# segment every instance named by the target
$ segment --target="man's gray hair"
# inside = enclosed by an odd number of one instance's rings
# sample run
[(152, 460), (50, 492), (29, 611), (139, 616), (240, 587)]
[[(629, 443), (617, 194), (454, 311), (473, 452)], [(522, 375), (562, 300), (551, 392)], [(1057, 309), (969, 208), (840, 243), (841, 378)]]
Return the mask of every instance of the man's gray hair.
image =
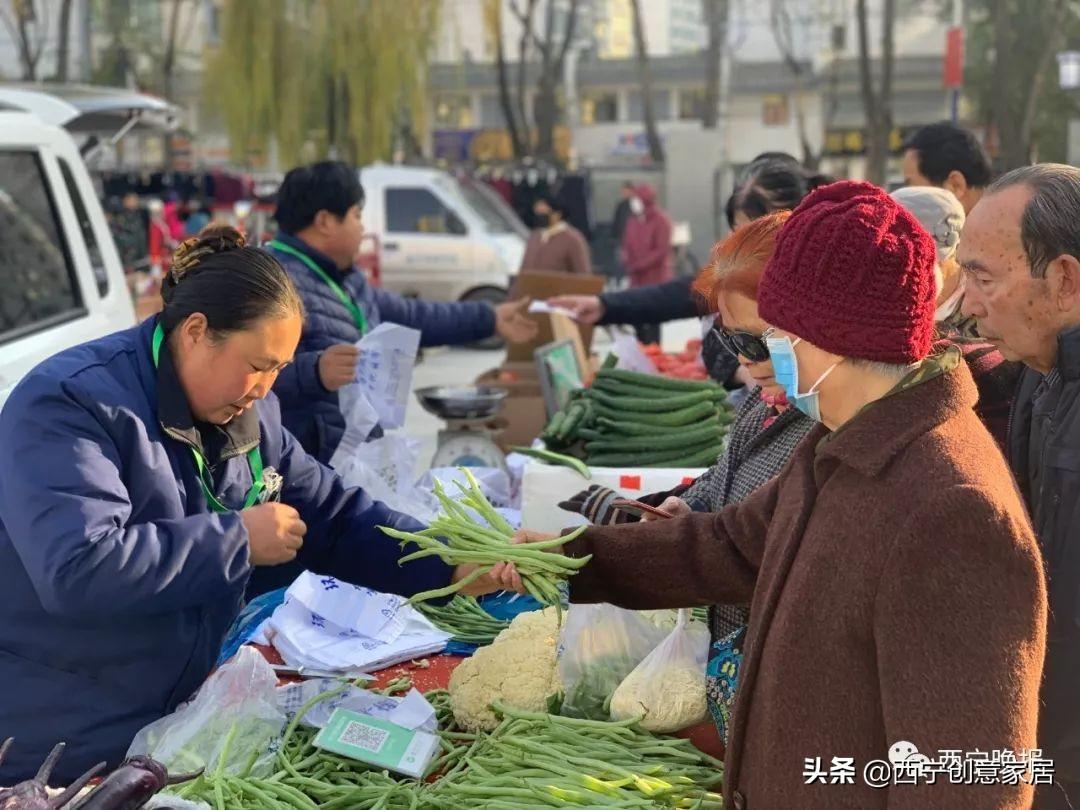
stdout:
[(1028, 259), (1032, 276), (1038, 278), (1045, 277), (1049, 263), (1061, 255), (1070, 255), (1080, 260), (1080, 168), (1062, 164), (1044, 163), (1019, 168), (1007, 173), (992, 183), (986, 191), (987, 195), (1018, 185), (1030, 188), (1033, 196), (1026, 206), (1021, 219), (1021, 241)]

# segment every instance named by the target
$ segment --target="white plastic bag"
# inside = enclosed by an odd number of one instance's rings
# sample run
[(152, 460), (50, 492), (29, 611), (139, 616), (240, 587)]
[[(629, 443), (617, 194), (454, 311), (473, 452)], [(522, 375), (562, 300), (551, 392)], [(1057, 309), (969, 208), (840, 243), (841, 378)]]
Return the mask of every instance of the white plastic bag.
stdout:
[(347, 458), (340, 457), (341, 449), (335, 455), (335, 468), (347, 486), (363, 488), (372, 499), (382, 502), (396, 511), (408, 514), (423, 522), (431, 522), (439, 505), (429, 490), (417, 483), (413, 475), (421, 444), (419, 440), (400, 433), (388, 433), (378, 439), (351, 447)]
[(671, 733), (702, 722), (707, 716), (705, 669), (708, 655), (709, 631), (705, 625), (690, 621), (690, 610), (681, 610), (675, 628), (626, 678), (613, 693), (610, 706), (612, 720), (622, 720), (644, 715), (641, 725), (647, 730), (658, 733)]
[(345, 430), (330, 462), (330, 466), (342, 475), (354, 465), (355, 455), (364, 447), (369, 435), (379, 422), (379, 415), (358, 383), (350, 383), (339, 390), (339, 404), (345, 423)]
[(229, 746), (225, 761), (225, 772), (239, 775), (247, 765), (253, 751), (260, 751), (251, 772), (255, 776), (269, 775), (273, 770), (273, 762), (285, 723), (285, 715), (278, 707), (276, 689), (277, 674), (257, 651), (249, 647), (242, 647), (237, 655), (210, 676), (193, 698), (171, 714), (148, 725), (137, 733), (127, 753), (129, 757), (141, 754), (150, 756), (162, 763), (173, 773), (191, 772), (201, 768), (211, 771), (215, 769), (225, 745)]
[(392, 323), (381, 323), (369, 332), (356, 344), (360, 352), (357, 364), (357, 382), (378, 414), (380, 423), (386, 430), (403, 426), (411, 387), (412, 375), (421, 335), (420, 331)]
[(599, 720), (608, 720), (608, 703), (616, 688), (665, 636), (667, 632), (639, 613), (604, 603), (572, 605), (567, 613), (558, 648), (558, 665), (560, 680), (564, 689), (564, 700), (561, 713), (566, 716)]

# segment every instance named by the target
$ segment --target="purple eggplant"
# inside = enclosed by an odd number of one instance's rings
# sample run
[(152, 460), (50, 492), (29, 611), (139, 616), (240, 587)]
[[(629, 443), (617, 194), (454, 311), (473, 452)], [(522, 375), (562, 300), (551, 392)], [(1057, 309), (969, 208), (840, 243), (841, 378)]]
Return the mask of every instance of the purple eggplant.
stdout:
[(118, 768), (110, 774), (89, 794), (81, 800), (74, 810), (135, 810), (144, 806), (149, 799), (167, 786), (182, 783), (198, 777), (202, 771), (170, 777), (164, 765), (147, 756), (136, 756), (128, 759)]
[[(42, 765), (34, 779), (22, 782), (9, 789), (0, 791), (0, 810), (57, 810), (70, 802), (95, 775), (105, 768), (106, 762), (100, 763), (85, 773), (60, 794), (50, 798), (47, 791), (48, 781), (65, 748), (65, 743), (61, 742), (56, 745)], [(9, 737), (0, 748), (0, 763), (13, 742)]]

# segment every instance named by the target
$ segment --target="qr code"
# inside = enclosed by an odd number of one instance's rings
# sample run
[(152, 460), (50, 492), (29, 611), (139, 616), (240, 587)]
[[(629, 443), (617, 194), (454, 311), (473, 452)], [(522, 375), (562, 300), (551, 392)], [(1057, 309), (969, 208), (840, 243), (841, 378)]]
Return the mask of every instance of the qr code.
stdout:
[(345, 727), (341, 734), (339, 739), (341, 743), (351, 745), (373, 753), (379, 753), (389, 736), (389, 732), (360, 722), (350, 721)]

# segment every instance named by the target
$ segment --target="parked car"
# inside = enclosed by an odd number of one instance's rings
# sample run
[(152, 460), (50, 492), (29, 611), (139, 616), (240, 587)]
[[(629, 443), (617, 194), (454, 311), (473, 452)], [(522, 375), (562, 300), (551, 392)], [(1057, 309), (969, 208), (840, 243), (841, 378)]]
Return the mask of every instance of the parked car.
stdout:
[(0, 85), (0, 408), (20, 378), (41, 361), (63, 349), (135, 324), (135, 315), (119, 257), (90, 176), (74, 137), (82, 138), (84, 151), (132, 126), (143, 112), (165, 113), (169, 108), (164, 102), (142, 94), (82, 87), (68, 88), (71, 97), (63, 97), (64, 87), (50, 87), (48, 91), (20, 86)]

